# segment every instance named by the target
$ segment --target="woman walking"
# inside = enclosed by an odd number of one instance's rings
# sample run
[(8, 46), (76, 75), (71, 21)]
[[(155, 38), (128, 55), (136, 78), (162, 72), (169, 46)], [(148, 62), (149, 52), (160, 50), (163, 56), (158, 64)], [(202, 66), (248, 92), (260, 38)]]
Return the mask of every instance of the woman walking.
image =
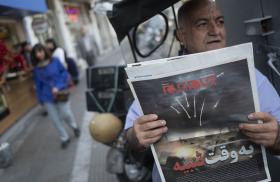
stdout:
[(69, 78), (68, 73), (64, 67), (59, 60), (55, 57), (51, 58), (48, 56), (46, 48), (41, 44), (36, 44), (32, 50), (31, 56), (35, 65), (34, 72), (34, 76), (36, 87), (36, 92), (38, 101), (45, 107), (51, 120), (58, 131), (61, 141), (61, 147), (66, 148), (70, 142), (70, 138), (63, 125), (63, 121), (67, 122), (73, 130), (76, 137), (80, 136), (80, 131), (75, 120), (73, 115), (70, 109), (70, 104), (67, 100), (63, 102), (59, 101), (55, 101), (57, 97), (62, 90), (68, 90), (68, 80)]

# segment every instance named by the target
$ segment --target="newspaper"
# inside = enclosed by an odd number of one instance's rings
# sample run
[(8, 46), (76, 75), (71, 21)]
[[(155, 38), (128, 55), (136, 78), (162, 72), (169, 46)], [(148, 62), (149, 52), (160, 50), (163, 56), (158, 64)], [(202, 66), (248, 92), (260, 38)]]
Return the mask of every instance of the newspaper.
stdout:
[(133, 93), (135, 100), (139, 102), (142, 110), (142, 114), (156, 114), (167, 122), (168, 131), (158, 142), (151, 146), (155, 161), (161, 177), (162, 181), (174, 182), (195, 181), (201, 182), (206, 181), (270, 181), (270, 175), (268, 170), (265, 149), (261, 146), (255, 144), (249, 141), (238, 129), (238, 123), (249, 122), (246, 115), (259, 110), (259, 104), (256, 83), (252, 43), (247, 43), (236, 46), (195, 54), (140, 63), (128, 65), (126, 69), (128, 77), (128, 82)]

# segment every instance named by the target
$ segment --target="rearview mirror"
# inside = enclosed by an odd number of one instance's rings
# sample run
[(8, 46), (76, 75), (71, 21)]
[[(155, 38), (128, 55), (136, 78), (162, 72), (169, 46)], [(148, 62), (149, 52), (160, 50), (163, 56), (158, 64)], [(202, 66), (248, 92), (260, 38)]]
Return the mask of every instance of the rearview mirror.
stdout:
[(152, 18), (138, 25), (135, 29), (133, 33), (133, 40), (136, 51), (140, 57), (146, 57), (152, 54), (164, 41), (165, 40), (168, 33), (168, 22), (167, 18), (164, 14), (160, 13)]

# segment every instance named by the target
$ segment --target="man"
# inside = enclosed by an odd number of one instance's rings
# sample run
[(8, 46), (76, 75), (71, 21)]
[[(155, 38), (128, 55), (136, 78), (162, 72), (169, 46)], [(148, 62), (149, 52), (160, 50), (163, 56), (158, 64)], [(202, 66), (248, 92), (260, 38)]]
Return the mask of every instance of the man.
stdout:
[(46, 40), (46, 47), (49, 52), (50, 52), (51, 56), (51, 57), (55, 57), (59, 59), (59, 60), (67, 71), (67, 64), (65, 58), (65, 50), (64, 52), (63, 48), (57, 46), (57, 45), (54, 39), (50, 38)]
[(30, 43), (26, 41), (25, 41), (21, 43), (21, 53), (24, 57), (27, 62), (27, 63), (30, 69), (31, 68), (33, 67), (32, 62), (31, 55), (32, 47)]
[[(190, 53), (194, 53), (212, 50), (225, 47), (226, 45), (226, 34), (224, 24), (224, 18), (214, 1), (202, 0), (192, 0), (187, 2), (180, 8), (178, 13), (179, 29), (177, 32), (177, 36), (181, 43), (185, 48), (186, 52)], [(264, 124), (240, 124), (241, 131), (257, 144), (261, 144), (270, 149), (273, 150), (277, 149), (279, 137), (278, 136), (279, 130), (277, 121), (280, 121), (280, 100), (278, 94), (266, 78), (260, 72), (256, 70), (257, 85), (260, 102), (260, 106), (262, 112), (252, 113), (247, 117), (251, 120), (262, 120)], [(139, 103), (134, 101), (129, 110), (126, 121), (125, 129), (127, 129), (127, 137), (130, 144), (135, 150), (143, 150), (160, 139), (163, 134), (167, 132), (166, 121), (157, 119), (157, 115), (151, 113), (147, 115), (141, 116)], [(153, 175), (153, 181), (161, 181), (157, 170), (154, 166)]]
[(77, 42), (77, 47), (80, 53), (80, 56), (86, 61), (88, 66), (93, 66), (95, 61), (98, 50), (97, 52), (97, 46), (94, 40), (92, 35), (88, 33), (86, 27), (81, 27), (80, 34), (81, 32), (81, 36), (80, 38)]

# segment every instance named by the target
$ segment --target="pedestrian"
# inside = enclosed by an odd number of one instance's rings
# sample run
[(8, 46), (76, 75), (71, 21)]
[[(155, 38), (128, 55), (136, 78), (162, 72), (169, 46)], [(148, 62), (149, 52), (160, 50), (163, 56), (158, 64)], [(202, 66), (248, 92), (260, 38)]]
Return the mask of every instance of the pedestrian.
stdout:
[(96, 61), (96, 57), (98, 52), (97, 50), (97, 46), (95, 41), (93, 35), (89, 34), (86, 28), (87, 27), (81, 27), (80, 31), (81, 35), (77, 42), (77, 47), (79, 51), (81, 57), (86, 61), (88, 66), (93, 66)]
[(31, 56), (35, 65), (34, 70), (34, 76), (36, 87), (36, 92), (39, 103), (43, 105), (46, 109), (51, 120), (55, 127), (58, 131), (60, 137), (61, 143), (61, 148), (66, 148), (70, 142), (70, 138), (64, 127), (63, 122), (64, 121), (72, 128), (75, 136), (79, 138), (80, 131), (73, 115), (70, 109), (70, 104), (69, 100), (64, 102), (56, 101), (55, 99), (62, 90), (67, 90), (68, 86), (68, 74), (66, 70), (62, 65), (60, 61), (55, 57), (50, 58), (45, 47), (41, 44), (36, 44), (32, 50)]
[(21, 53), (24, 57), (27, 63), (29, 68), (32, 69), (33, 65), (32, 63), (31, 56), (32, 47), (30, 43), (26, 41), (25, 41), (21, 43)]
[[(186, 2), (185, 2), (178, 12), (179, 29), (177, 31), (177, 36), (179, 40), (184, 47), (185, 51), (190, 54), (222, 48), (226, 46), (226, 33), (224, 23), (224, 18), (220, 10), (215, 3), (215, 1), (209, 0), (191, 0)], [(244, 134), (248, 136), (250, 140), (258, 144), (263, 144), (268, 150), (279, 150), (279, 126), (278, 122), (280, 121), (280, 100), (276, 91), (266, 77), (256, 70), (256, 76), (261, 112), (252, 113), (247, 117), (251, 120), (262, 120), (263, 124), (240, 124), (239, 128)], [(163, 134), (167, 132), (166, 121), (158, 119), (158, 116), (152, 113), (147, 115), (142, 115), (138, 101), (134, 101), (128, 112), (125, 125), (126, 133), (129, 145), (137, 151), (141, 151), (159, 140)], [(153, 181), (157, 182), (161, 181), (158, 171), (154, 164), (153, 173)]]
[(57, 45), (54, 39), (50, 38), (45, 41), (47, 50), (48, 50), (51, 55), (51, 57), (56, 57), (62, 64), (65, 68), (66, 70), (67, 68), (67, 64), (65, 58), (65, 52), (63, 48), (57, 46)]

